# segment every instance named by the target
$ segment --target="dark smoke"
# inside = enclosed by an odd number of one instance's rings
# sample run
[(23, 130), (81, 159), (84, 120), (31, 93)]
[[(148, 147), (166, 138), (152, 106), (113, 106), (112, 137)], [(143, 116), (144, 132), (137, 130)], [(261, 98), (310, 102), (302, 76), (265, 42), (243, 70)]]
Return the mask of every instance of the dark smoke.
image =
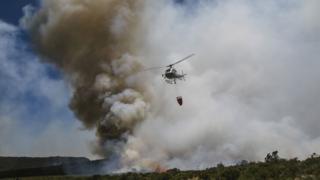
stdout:
[(146, 89), (142, 84), (143, 80), (135, 74), (143, 67), (138, 59), (134, 57), (133, 46), (132, 42), (133, 35), (139, 22), (139, 11), (142, 7), (143, 0), (96, 0), (92, 1), (82, 0), (44, 0), (41, 7), (37, 12), (23, 20), (27, 29), (29, 30), (35, 43), (35, 47), (40, 53), (44, 57), (45, 61), (55, 65), (63, 72), (74, 88), (74, 93), (70, 103), (70, 107), (77, 117), (87, 129), (96, 129), (96, 134), (98, 138), (94, 152), (102, 156), (108, 156), (108, 151), (105, 150), (107, 142), (120, 142), (125, 139), (126, 134), (130, 134), (134, 126), (145, 118), (145, 112), (148, 107), (148, 100), (144, 97), (146, 93)]

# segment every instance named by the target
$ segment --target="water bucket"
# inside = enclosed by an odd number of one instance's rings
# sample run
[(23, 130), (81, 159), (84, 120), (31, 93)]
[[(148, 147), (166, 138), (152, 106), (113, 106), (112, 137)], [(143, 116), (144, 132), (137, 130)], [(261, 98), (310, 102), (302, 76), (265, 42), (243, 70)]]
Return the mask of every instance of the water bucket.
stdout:
[(177, 96), (176, 98), (179, 105), (181, 106), (183, 104), (183, 100), (181, 96)]

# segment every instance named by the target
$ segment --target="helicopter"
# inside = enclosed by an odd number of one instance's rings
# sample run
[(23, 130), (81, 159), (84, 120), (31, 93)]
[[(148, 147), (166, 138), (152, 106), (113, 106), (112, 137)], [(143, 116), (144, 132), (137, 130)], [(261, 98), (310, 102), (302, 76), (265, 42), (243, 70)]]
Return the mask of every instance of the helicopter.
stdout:
[(170, 64), (166, 66), (158, 67), (154, 67), (146, 69), (147, 70), (152, 70), (156, 69), (167, 68), (162, 76), (164, 79), (168, 84), (176, 84), (176, 80), (185, 80), (185, 76), (188, 74), (184, 74), (182, 70), (181, 74), (178, 73), (178, 72), (173, 66), (186, 60), (190, 58), (196, 54), (191, 54), (174, 63)]

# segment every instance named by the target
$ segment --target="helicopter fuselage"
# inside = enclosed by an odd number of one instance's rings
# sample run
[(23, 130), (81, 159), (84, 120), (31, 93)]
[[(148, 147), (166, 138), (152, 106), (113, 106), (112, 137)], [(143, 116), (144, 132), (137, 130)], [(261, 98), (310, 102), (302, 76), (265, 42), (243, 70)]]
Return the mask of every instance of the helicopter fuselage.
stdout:
[(176, 69), (173, 68), (173, 66), (186, 60), (195, 55), (196, 54), (190, 54), (190, 55), (174, 63), (170, 64), (166, 66), (159, 67), (155, 67), (144, 70), (144, 71), (149, 70), (158, 69), (167, 67), (167, 68), (164, 74), (162, 74), (162, 76), (167, 83), (172, 84), (176, 84), (176, 80), (185, 80), (185, 75), (187, 75), (183, 73), (179, 74)]
[(181, 74), (177, 73), (177, 70), (171, 67), (165, 71), (165, 74), (161, 75), (165, 78), (166, 82), (170, 83), (171, 84), (176, 84), (176, 79), (182, 80), (186, 74), (181, 73), (183, 74)]

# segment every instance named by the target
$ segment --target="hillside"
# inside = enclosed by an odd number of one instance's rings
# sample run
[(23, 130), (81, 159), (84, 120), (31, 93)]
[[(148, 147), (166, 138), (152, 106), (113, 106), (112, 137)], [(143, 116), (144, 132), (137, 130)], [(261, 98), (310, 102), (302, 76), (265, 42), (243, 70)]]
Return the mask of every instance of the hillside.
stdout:
[[(225, 167), (222, 163), (215, 167), (202, 170), (197, 170), (181, 171), (177, 169), (171, 169), (163, 173), (128, 173), (116, 175), (105, 175), (83, 176), (64, 176), (66, 172), (64, 171), (63, 164), (59, 166), (41, 167), (30, 169), (13, 170), (10, 172), (15, 173), (15, 176), (11, 175), (6, 177), (18, 177), (19, 175), (24, 176), (34, 176), (24, 179), (98, 179), (116, 179), (114, 180), (123, 179), (224, 179), (228, 180), (239, 179), (320, 179), (320, 157), (316, 156), (313, 156), (305, 160), (301, 161), (296, 158), (287, 160), (285, 159), (281, 159), (277, 156), (271, 156), (268, 159), (268, 155), (265, 162), (250, 162), (244, 161), (237, 165)], [(101, 163), (101, 161), (90, 161), (91, 165)], [(88, 162), (82, 164), (83, 167), (88, 166)], [(0, 176), (4, 177), (4, 172), (0, 172)], [(44, 174), (46, 170), (52, 173)], [(55, 176), (49, 176), (51, 175), (57, 175)]]
[(35, 176), (58, 175), (84, 175), (100, 173), (99, 170), (102, 167), (105, 160), (100, 160), (90, 161), (89, 159), (82, 157), (0, 157), (0, 178), (11, 177), (22, 177)]
[(90, 161), (89, 159), (82, 157), (32, 157), (34, 158), (28, 157), (0, 157), (0, 172), (2, 171), (19, 169), (28, 168), (44, 167), (48, 166), (52, 166), (70, 163), (85, 163)]

